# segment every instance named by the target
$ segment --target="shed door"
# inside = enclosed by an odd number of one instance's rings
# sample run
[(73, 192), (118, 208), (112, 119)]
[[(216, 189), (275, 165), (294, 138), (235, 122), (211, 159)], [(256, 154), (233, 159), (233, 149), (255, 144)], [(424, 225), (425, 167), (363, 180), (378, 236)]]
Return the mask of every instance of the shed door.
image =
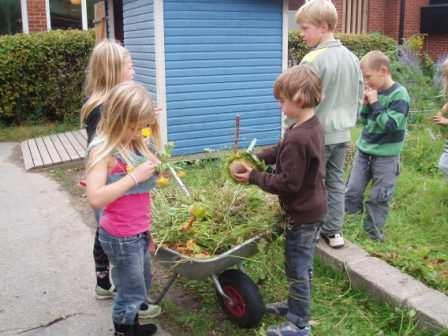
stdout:
[(241, 122), (241, 146), (245, 148), (254, 137), (258, 139), (257, 145), (267, 145), (277, 143), (281, 134), (281, 113), (279, 107), (272, 94), (273, 83), (282, 69), (282, 0), (186, 0), (182, 1), (164, 0), (166, 89), (168, 141), (175, 141), (175, 154), (190, 154), (203, 152), (206, 148), (215, 149), (229, 148), (234, 140), (235, 117), (240, 114)]

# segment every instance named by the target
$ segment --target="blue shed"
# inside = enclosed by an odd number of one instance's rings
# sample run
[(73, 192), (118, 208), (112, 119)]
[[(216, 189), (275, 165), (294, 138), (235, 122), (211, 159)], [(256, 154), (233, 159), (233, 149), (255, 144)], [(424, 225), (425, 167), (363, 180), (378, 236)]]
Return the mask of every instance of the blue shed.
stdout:
[[(210, 149), (229, 148), (234, 143), (235, 117), (239, 114), (241, 122), (241, 146), (246, 146), (253, 138), (257, 138), (257, 145), (268, 145), (276, 143), (281, 135), (282, 119), (278, 104), (272, 94), (272, 85), (278, 75), (287, 65), (287, 20), (288, 0), (122, 0), (121, 13), (117, 13), (117, 5), (107, 7), (109, 17), (122, 20), (123, 40), (125, 47), (129, 49), (133, 58), (136, 80), (144, 84), (154, 96), (163, 111), (160, 120), (165, 142), (175, 142), (175, 155), (195, 154)], [(114, 36), (114, 21), (108, 23), (109, 36)]]

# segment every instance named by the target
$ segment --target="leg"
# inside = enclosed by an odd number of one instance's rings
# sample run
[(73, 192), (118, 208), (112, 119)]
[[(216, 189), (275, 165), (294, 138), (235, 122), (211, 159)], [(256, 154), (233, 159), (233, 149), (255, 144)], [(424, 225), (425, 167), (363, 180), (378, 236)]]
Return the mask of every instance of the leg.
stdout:
[(328, 195), (328, 213), (321, 228), (321, 232), (323, 237), (331, 247), (336, 248), (344, 247), (344, 241), (342, 237), (342, 230), (344, 211), (344, 197), (345, 185), (343, 176), (345, 159), (347, 148), (347, 143), (339, 143), (341, 144), (327, 145), (325, 146), (326, 154), (326, 184)]
[(438, 166), (440, 170), (444, 173), (445, 177), (448, 177), (448, 144), (446, 144), (442, 153), (439, 159)]
[(122, 325), (131, 326), (135, 324), (136, 317), (142, 303), (145, 301), (147, 293), (144, 272), (144, 257), (147, 244), (143, 235), (121, 238), (112, 236), (100, 228), (99, 239), (105, 251), (108, 255), (112, 266), (112, 275), (117, 291), (114, 301), (112, 314), (114, 323), (118, 325)]
[(152, 277), (151, 268), (151, 259), (149, 251), (149, 241), (147, 236), (146, 241), (143, 263), (144, 276), (146, 292), (145, 303), (142, 304), (139, 311), (139, 321), (143, 324), (147, 323), (147, 322), (161, 314), (161, 307), (158, 305), (151, 304), (148, 302), (149, 298)]
[(300, 328), (308, 327), (311, 299), (311, 283), (310, 275), (312, 274), (313, 264), (314, 252), (318, 230), (318, 223), (314, 224), (307, 224), (288, 228), (286, 233), (285, 248), (286, 275), (288, 279), (289, 286), (288, 307), (288, 312), (287, 316), (288, 320)]
[(366, 187), (371, 177), (370, 168), (369, 156), (357, 151), (354, 160), (352, 168), (345, 193), (345, 211), (348, 213), (357, 213), (363, 211), (363, 195)]
[[(98, 226), (97, 228), (94, 242), (93, 251), (93, 255), (95, 264), (95, 268), (97, 285), (95, 290), (96, 292), (96, 297), (99, 299), (107, 299), (112, 298), (113, 292), (111, 289), (111, 285), (109, 277), (109, 260), (100, 243), (98, 239)], [(96, 217), (98, 211), (95, 211)]]
[(389, 203), (392, 197), (395, 188), (396, 178), (399, 173), (399, 156), (394, 156), (392, 157), (374, 157), (372, 160), (372, 169), (373, 183), (371, 193), (366, 205), (366, 216), (364, 222), (364, 228), (371, 238), (375, 240), (384, 240), (384, 227), (389, 208)]

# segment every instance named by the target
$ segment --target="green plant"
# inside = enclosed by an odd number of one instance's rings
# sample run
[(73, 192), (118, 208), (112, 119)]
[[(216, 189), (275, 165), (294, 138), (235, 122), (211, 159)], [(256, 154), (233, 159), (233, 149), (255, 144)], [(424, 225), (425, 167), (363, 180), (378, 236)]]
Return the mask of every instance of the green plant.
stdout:
[(84, 75), (89, 55), (94, 43), (94, 33), (75, 30), (60, 31), (56, 30), (50, 32), (40, 33), (8, 35), (0, 37), (0, 120), (4, 125), (19, 124), (24, 122), (63, 121), (77, 119), (83, 98), (83, 89)]
[[(336, 38), (340, 39), (342, 43), (356, 55), (361, 57), (371, 50), (380, 50), (389, 54), (393, 54), (397, 48), (396, 42), (392, 39), (384, 35), (378, 33), (364, 34), (349, 34), (337, 33)], [(305, 44), (299, 32), (290, 32), (288, 38), (289, 57), (290, 63), (295, 64), (299, 63), (300, 61), (310, 50)]]

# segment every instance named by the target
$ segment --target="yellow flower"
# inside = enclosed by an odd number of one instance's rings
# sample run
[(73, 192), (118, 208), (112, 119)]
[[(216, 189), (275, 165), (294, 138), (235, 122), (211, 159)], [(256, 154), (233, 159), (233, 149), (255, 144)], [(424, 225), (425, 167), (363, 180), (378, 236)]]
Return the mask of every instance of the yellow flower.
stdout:
[(180, 177), (181, 178), (186, 176), (186, 172), (181, 170), (182, 171), (179, 171), (176, 173), (178, 177)]
[(170, 181), (169, 180), (169, 179), (163, 176), (160, 176), (157, 180), (156, 182), (157, 186), (162, 188), (168, 186)]
[(152, 132), (150, 128), (146, 127), (147, 128), (143, 128), (141, 131), (141, 135), (145, 138), (149, 138), (152, 134)]

